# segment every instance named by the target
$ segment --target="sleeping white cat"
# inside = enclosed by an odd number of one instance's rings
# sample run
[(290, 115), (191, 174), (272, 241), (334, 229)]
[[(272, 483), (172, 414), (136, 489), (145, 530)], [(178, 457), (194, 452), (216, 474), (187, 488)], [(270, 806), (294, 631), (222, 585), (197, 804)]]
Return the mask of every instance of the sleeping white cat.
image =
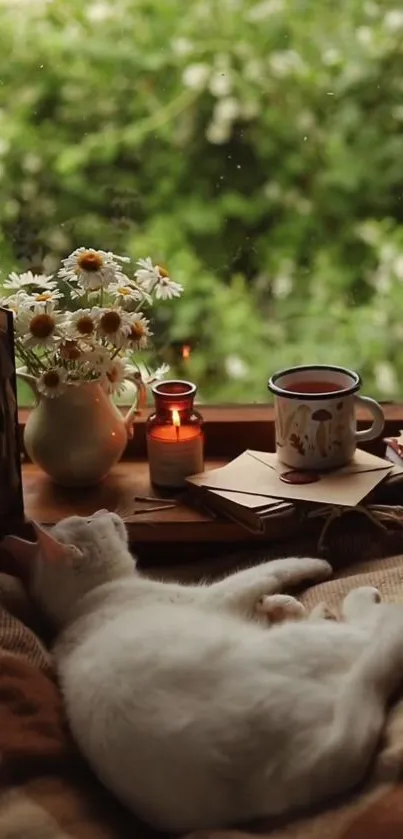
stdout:
[[(55, 526), (51, 534), (37, 528), (38, 548), (32, 587), (40, 604), (61, 631), (54, 649), (70, 727), (78, 744), (97, 775), (130, 809), (158, 828), (177, 832), (223, 826), (273, 814), (288, 813), (347, 789), (362, 778), (374, 754), (383, 727), (387, 702), (403, 678), (403, 608), (379, 604), (374, 589), (358, 589), (345, 598), (343, 623), (318, 620), (282, 623), (268, 630), (258, 619), (257, 602), (289, 585), (328, 578), (332, 570), (325, 561), (304, 558), (270, 561), (208, 586), (185, 586), (148, 580), (138, 575), (128, 548), (125, 527), (118, 516), (102, 511), (89, 519), (69, 518)], [(7, 536), (3, 545), (16, 552), (32, 553), (32, 544)]]

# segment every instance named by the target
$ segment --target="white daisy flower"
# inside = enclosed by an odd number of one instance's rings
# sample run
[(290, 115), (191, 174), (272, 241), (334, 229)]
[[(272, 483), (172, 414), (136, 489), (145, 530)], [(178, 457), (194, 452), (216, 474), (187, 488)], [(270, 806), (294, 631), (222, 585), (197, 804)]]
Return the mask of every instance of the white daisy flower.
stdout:
[(54, 310), (51, 304), (46, 312), (44, 305), (36, 304), (33, 309), (20, 311), (15, 320), (15, 330), (17, 337), (21, 339), (23, 344), (27, 347), (53, 347), (59, 340), (62, 335), (65, 326), (64, 313)]
[[(156, 299), (166, 300), (180, 297), (183, 291), (183, 286), (180, 284), (174, 281), (166, 274), (165, 276), (161, 273), (158, 283), (154, 289)], [(160, 272), (165, 270), (157, 266)]]
[(78, 287), (74, 288), (70, 286), (69, 289), (69, 294), (72, 300), (80, 300), (86, 295), (86, 291), (85, 289), (78, 286)]
[(106, 348), (95, 345), (89, 351), (85, 353), (85, 361), (95, 370), (102, 375), (103, 371), (107, 368), (110, 363), (111, 359), (111, 354)]
[(141, 286), (142, 286), (148, 290), (150, 290), (159, 278), (158, 272), (154, 266), (150, 257), (145, 258), (147, 259), (139, 259), (136, 264), (140, 267), (135, 272), (135, 276)]
[(63, 340), (58, 349), (59, 354), (61, 359), (65, 361), (72, 362), (79, 362), (85, 357), (85, 353), (78, 343), (78, 341), (67, 338), (68, 339)]
[(124, 386), (130, 372), (124, 361), (119, 358), (111, 359), (109, 357), (109, 364), (103, 367), (101, 377), (101, 382), (109, 394), (114, 394), (119, 395), (124, 390)]
[(48, 304), (50, 303), (57, 304), (57, 301), (63, 297), (63, 294), (58, 289), (40, 290), (38, 288), (38, 291), (34, 291), (29, 294), (22, 292), (25, 298), (26, 305), (34, 305), (38, 303)]
[(138, 302), (143, 300), (145, 295), (140, 289), (127, 280), (123, 283), (112, 283), (108, 288), (108, 294), (112, 295), (115, 299), (115, 302), (119, 305), (129, 305), (134, 302)]
[(127, 340), (127, 345), (132, 349), (145, 349), (148, 344), (148, 339), (153, 334), (149, 328), (149, 321), (141, 312), (131, 315), (129, 334)]
[(135, 276), (139, 283), (146, 291), (155, 293), (156, 298), (165, 300), (175, 297), (179, 297), (183, 290), (182, 286), (171, 279), (167, 271), (163, 266), (153, 265), (151, 258), (141, 259), (136, 263), (140, 266), (136, 271)]
[(80, 309), (70, 314), (67, 327), (70, 337), (82, 338), (88, 340), (95, 336), (96, 330), (96, 317), (93, 309), (85, 308), (87, 309)]
[(130, 315), (122, 309), (116, 308), (93, 308), (96, 319), (97, 335), (106, 340), (118, 349), (126, 345), (131, 331), (131, 324)]
[[(103, 369), (107, 366), (107, 362), (110, 363), (111, 355), (105, 350), (95, 345), (90, 347), (87, 343), (80, 345), (80, 342), (72, 341), (71, 344), (76, 346), (72, 348), (72, 354), (78, 355), (77, 359), (73, 358), (77, 363), (75, 369), (77, 373), (78, 379), (84, 380), (99, 381), (102, 375)], [(68, 353), (70, 353), (68, 342), (65, 345)], [(70, 380), (74, 372), (70, 370), (69, 374)]]
[(143, 377), (143, 381), (148, 385), (152, 384), (163, 379), (166, 376), (170, 369), (170, 365), (165, 363), (161, 364), (153, 373), (147, 373), (147, 375)]
[(25, 293), (20, 291), (15, 294), (0, 298), (0, 306), (8, 309), (13, 312), (14, 315), (16, 315), (22, 310), (29, 309), (30, 305), (30, 297)]
[(59, 270), (58, 275), (61, 279), (71, 282), (76, 282), (86, 291), (96, 291), (103, 288), (107, 288), (111, 283), (127, 283), (128, 279), (121, 270), (119, 263), (130, 261), (125, 257), (121, 257), (109, 252), (81, 247), (71, 253), (66, 259), (62, 260), (63, 267)]
[(164, 363), (157, 368), (153, 373), (143, 364), (140, 363), (135, 365), (131, 364), (126, 365), (128, 379), (133, 379), (135, 375), (136, 377), (140, 376), (142, 382), (148, 386), (156, 382), (161, 380), (166, 376), (170, 369), (169, 365)]
[(37, 380), (37, 387), (39, 392), (49, 398), (55, 398), (61, 395), (65, 391), (67, 374), (63, 368), (56, 367), (46, 370)]
[(24, 290), (27, 291), (31, 287), (43, 290), (52, 290), (57, 286), (57, 282), (52, 279), (52, 275), (37, 274), (33, 274), (31, 270), (20, 274), (14, 272), (10, 272), (8, 279), (3, 284), (3, 288), (18, 291)]

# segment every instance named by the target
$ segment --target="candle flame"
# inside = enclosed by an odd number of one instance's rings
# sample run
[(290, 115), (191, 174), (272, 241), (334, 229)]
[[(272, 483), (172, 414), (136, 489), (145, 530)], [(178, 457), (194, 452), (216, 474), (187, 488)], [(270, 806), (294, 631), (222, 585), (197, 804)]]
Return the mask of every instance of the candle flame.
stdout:
[(179, 413), (177, 409), (173, 409), (172, 412), (172, 422), (176, 432), (176, 440), (179, 441), (180, 423), (180, 417)]
[(180, 424), (180, 417), (179, 413), (177, 409), (173, 409), (172, 412), (172, 421), (173, 425), (177, 428), (179, 428)]
[(189, 359), (191, 352), (191, 348), (189, 344), (184, 344), (182, 347), (182, 356), (183, 360), (185, 360)]

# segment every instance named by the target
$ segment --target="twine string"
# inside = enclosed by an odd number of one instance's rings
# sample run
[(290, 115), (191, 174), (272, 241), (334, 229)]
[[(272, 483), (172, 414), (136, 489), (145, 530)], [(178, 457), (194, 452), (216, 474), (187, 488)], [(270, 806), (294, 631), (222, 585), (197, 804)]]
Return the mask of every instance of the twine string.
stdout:
[(340, 520), (343, 516), (353, 513), (358, 513), (363, 515), (368, 519), (379, 529), (383, 531), (387, 531), (390, 524), (397, 529), (403, 529), (403, 506), (373, 505), (356, 505), (355, 507), (335, 506), (325, 506), (311, 511), (307, 514), (308, 518), (324, 518), (324, 523), (319, 535), (317, 547), (320, 553), (326, 551), (329, 532), (330, 527), (335, 520)]

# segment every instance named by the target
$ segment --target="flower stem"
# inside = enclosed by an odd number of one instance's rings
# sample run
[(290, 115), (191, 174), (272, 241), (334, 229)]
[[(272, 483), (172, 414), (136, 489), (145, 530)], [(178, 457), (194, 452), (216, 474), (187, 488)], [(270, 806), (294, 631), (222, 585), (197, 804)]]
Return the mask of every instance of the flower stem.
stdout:
[(25, 347), (21, 341), (17, 339), (16, 344), (16, 354), (24, 363), (27, 366), (28, 370), (31, 374), (36, 376), (40, 374), (44, 368), (44, 366), (41, 361), (30, 348)]

